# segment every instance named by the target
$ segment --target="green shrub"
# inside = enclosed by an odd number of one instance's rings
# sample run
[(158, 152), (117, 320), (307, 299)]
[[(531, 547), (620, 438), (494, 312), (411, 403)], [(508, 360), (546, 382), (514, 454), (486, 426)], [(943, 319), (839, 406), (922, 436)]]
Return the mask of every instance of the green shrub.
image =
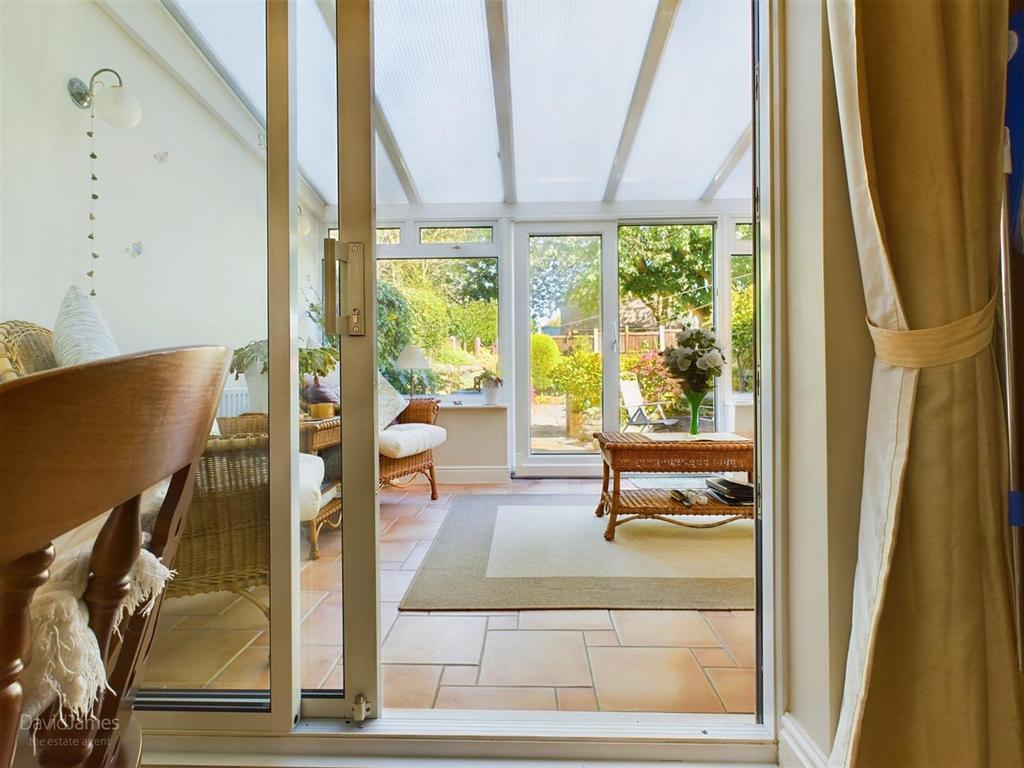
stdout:
[(530, 350), (532, 385), (535, 391), (539, 393), (551, 393), (553, 384), (552, 379), (552, 372), (559, 362), (561, 356), (557, 345), (553, 338), (544, 334), (532, 334), (530, 344)]
[(479, 362), (473, 355), (463, 349), (453, 348), (449, 344), (444, 344), (438, 349), (432, 352), (431, 358), (431, 362), (437, 365), (439, 364), (457, 366), (477, 365)]
[(602, 366), (601, 355), (591, 351), (577, 350), (568, 355), (562, 356), (552, 371), (552, 383), (555, 390), (567, 396), (570, 410), (577, 413), (593, 412), (601, 407), (602, 383)]
[(473, 300), (463, 304), (452, 304), (448, 309), (449, 322), (448, 327), (448, 334), (456, 338), (468, 347), (472, 346), (478, 337), (483, 345), (496, 344), (498, 328), (498, 307), (496, 301)]

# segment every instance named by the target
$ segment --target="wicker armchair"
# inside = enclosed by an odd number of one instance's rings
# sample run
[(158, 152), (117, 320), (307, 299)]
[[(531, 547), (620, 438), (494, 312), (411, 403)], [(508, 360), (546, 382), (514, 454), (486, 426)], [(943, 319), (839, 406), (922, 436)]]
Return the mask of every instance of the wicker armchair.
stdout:
[[(430, 482), (432, 500), (438, 499), (433, 451), (429, 449), (412, 455), (397, 459), (390, 458), (381, 454), (379, 458), (379, 479), (381, 487), (395, 485), (394, 481), (404, 477), (410, 477), (410, 484), (417, 474), (423, 474)], [(415, 397), (410, 399), (409, 404), (397, 418), (397, 423), (413, 423), (434, 424), (439, 410), (439, 399), (427, 397)]]
[(24, 321), (8, 321), (0, 323), (0, 383), (23, 376), (57, 367), (52, 345), (53, 335), (48, 329)]
[(217, 422), (222, 435), (211, 435), (200, 459), (187, 527), (179, 544), (175, 565), (178, 575), (167, 587), (167, 598), (181, 597), (217, 591), (231, 591), (251, 601), (269, 617), (269, 607), (250, 592), (251, 588), (269, 584), (269, 439), (266, 415), (257, 414), (237, 417), (220, 417)]

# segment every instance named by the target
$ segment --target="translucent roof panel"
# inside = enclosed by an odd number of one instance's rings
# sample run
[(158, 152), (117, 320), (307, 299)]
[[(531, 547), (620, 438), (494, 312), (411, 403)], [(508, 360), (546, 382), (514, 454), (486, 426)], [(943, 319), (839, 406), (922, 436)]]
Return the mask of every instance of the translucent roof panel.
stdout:
[(716, 199), (752, 199), (753, 172), (752, 159), (752, 150), (748, 149), (732, 172), (721, 185), (715, 196)]
[(336, 205), (338, 195), (337, 172), (337, 104), (335, 44), (315, 0), (299, 0), (296, 9), (297, 156), (301, 174), (314, 188), (325, 202)]
[(404, 204), (408, 201), (396, 172), (378, 135), (375, 142), (375, 195), (377, 204)]
[(259, 121), (265, 124), (266, 104), (265, 74), (266, 70), (266, 36), (265, 9), (263, 4), (244, 0), (172, 0), (172, 4), (184, 17), (192, 29), (187, 31), (195, 37), (197, 45), (206, 52), (212, 64), (233, 82), (229, 82)]
[(751, 24), (750, 3), (686, 0), (680, 4), (618, 193), (619, 200), (694, 200), (700, 197), (751, 120)]
[(575, 0), (509, 0), (507, 6), (517, 191), (519, 201), (594, 201), (602, 199), (657, 7), (657, 0), (608, 0), (591, 4)]
[(500, 202), (503, 197), (485, 10), (483, 1), (468, 2), (463, 0), (375, 0), (374, 5), (375, 86), (378, 103), (391, 128), (422, 202)]

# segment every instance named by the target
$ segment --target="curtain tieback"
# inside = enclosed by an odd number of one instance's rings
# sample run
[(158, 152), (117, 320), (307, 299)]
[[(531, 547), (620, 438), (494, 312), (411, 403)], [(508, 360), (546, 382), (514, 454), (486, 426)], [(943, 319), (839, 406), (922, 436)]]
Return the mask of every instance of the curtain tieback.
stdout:
[(972, 357), (990, 346), (992, 341), (998, 292), (981, 310), (951, 323), (926, 329), (898, 331), (879, 327), (866, 320), (873, 340), (876, 357), (883, 362), (895, 366), (909, 368), (924, 368), (948, 364)]

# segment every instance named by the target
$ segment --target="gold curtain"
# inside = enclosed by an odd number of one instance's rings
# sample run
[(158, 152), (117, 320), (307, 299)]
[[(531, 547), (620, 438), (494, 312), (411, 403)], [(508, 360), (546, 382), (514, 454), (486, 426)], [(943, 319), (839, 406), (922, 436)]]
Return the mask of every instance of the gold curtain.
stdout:
[(1004, 412), (992, 341), (994, 298), (998, 291), (1003, 119), (1008, 15), (1006, 0), (829, 1), (829, 26), (855, 230), (876, 354), (873, 374), (852, 629), (842, 710), (831, 766), (1024, 766), (1024, 703), (1014, 640), (1007, 504), (1007, 456)]

